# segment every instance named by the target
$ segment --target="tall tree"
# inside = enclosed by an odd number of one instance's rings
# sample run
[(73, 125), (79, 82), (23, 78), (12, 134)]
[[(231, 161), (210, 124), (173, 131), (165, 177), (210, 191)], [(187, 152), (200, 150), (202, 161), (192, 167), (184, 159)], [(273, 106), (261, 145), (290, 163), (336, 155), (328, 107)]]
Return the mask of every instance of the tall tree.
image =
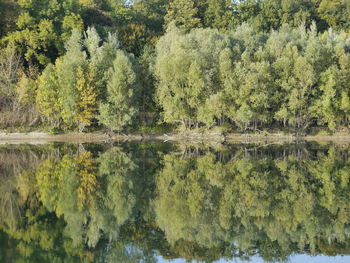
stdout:
[(237, 22), (234, 16), (234, 13), (237, 7), (236, 8), (236, 3), (234, 3), (230, 0), (208, 0), (207, 3), (207, 7), (205, 11), (204, 17), (205, 25), (208, 27), (217, 28), (222, 30), (226, 30), (232, 28)]
[[(97, 107), (98, 101), (105, 98), (107, 78), (105, 73), (111, 66), (118, 48), (118, 44), (114, 35), (110, 35), (108, 40), (102, 44), (96, 30), (89, 28), (85, 34), (85, 38), (76, 30), (73, 31), (72, 35), (66, 44), (67, 51), (65, 55), (57, 59), (54, 66), (48, 66), (38, 80), (37, 102), (45, 115), (50, 119), (55, 112), (54, 120), (63, 120), (67, 127), (78, 127), (79, 131), (83, 131), (85, 127), (91, 124), (97, 113)], [(59, 113), (59, 117), (55, 115)]]
[(76, 87), (79, 94), (79, 99), (77, 102), (77, 114), (75, 117), (78, 123), (79, 131), (82, 132), (86, 126), (90, 126), (96, 114), (97, 110), (97, 102), (98, 92), (95, 87), (96, 79), (96, 73), (94, 68), (90, 67), (86, 69), (80, 66), (77, 70), (77, 80)]
[(79, 5), (69, 0), (63, 0), (51, 1), (47, 0), (43, 1), (37, 0), (22, 0), (17, 2), (20, 8), (20, 13), (17, 22), (18, 30), (10, 33), (6, 39), (11, 42), (15, 43), (24, 54), (27, 61), (38, 62), (43, 65), (53, 62), (58, 55), (62, 55), (64, 51), (64, 41), (68, 39), (71, 33), (72, 29), (76, 28), (79, 30), (83, 30), (83, 22), (79, 15)]
[(155, 72), (158, 79), (156, 94), (158, 102), (163, 109), (163, 118), (165, 122), (172, 123), (181, 123), (187, 128), (199, 125), (199, 117), (198, 113), (204, 105), (207, 99), (214, 94), (220, 89), (218, 71), (218, 60), (220, 52), (225, 48), (225, 37), (217, 32), (217, 30), (205, 29), (197, 29), (188, 34), (183, 33), (174, 27), (157, 43), (157, 56), (155, 64)]
[(329, 0), (322, 0), (318, 8), (319, 16), (327, 22), (329, 26), (336, 30), (346, 30), (350, 28), (350, 23), (349, 19), (350, 15), (350, 2), (347, 0), (337, 0), (333, 1)]
[(166, 25), (168, 26), (171, 24), (173, 24), (182, 30), (186, 32), (190, 31), (192, 29), (200, 26), (201, 25), (200, 20), (198, 17), (198, 9), (196, 8), (193, 0), (173, 0), (170, 4), (166, 15), (165, 18)]
[(133, 56), (129, 55), (123, 51), (119, 50), (116, 55), (116, 58), (111, 69), (108, 72), (109, 79), (107, 85), (107, 103), (101, 103), (99, 108), (100, 112), (99, 119), (101, 123), (113, 130), (121, 131), (126, 126), (132, 124), (132, 122), (138, 114), (138, 98), (140, 90), (139, 81), (137, 74), (137, 70)]
[(301, 24), (305, 24), (308, 28), (314, 20), (315, 21), (319, 30), (323, 31), (327, 28), (325, 23), (321, 17), (319, 17), (317, 10), (320, 0), (305, 0), (301, 1), (297, 0), (265, 0), (261, 1), (250, 0), (246, 1), (239, 1), (237, 9), (237, 15), (241, 24), (243, 22), (248, 22), (257, 29), (268, 32), (272, 29), (278, 30), (283, 24), (288, 23), (296, 28)]
[(61, 120), (62, 102), (59, 97), (59, 88), (57, 82), (57, 76), (55, 68), (51, 63), (45, 69), (40, 76), (37, 81), (37, 85), (36, 102), (37, 106), (42, 113), (48, 120), (50, 124), (54, 127), (59, 127)]
[(75, 117), (77, 116), (78, 112), (77, 104), (80, 99), (80, 94), (78, 90), (76, 85), (78, 80), (77, 77), (77, 72), (78, 68), (83, 67), (87, 67), (87, 56), (85, 51), (83, 51), (83, 47), (81, 41), (82, 36), (80, 32), (75, 29), (66, 44), (66, 54), (58, 59), (56, 62), (56, 67), (57, 77), (59, 89), (59, 95), (62, 101), (62, 117), (65, 122), (69, 125), (75, 125)]

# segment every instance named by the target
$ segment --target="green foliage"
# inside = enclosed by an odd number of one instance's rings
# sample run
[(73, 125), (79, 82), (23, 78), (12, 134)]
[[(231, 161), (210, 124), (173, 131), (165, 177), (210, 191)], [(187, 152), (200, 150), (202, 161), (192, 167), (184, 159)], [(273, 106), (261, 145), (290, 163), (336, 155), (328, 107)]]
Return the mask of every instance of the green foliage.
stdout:
[[(349, 0), (249, 0), (241, 1), (219, 0), (78, 0), (0, 0), (0, 90), (1, 94), (0, 123), (2, 127), (21, 125), (34, 126), (40, 124), (42, 119), (37, 109), (46, 116), (43, 120), (55, 129), (75, 129), (82, 131), (91, 126), (98, 127), (97, 118), (111, 129), (122, 130), (139, 120), (141, 126), (151, 126), (162, 121), (166, 123), (181, 123), (186, 127), (231, 125), (242, 130), (286, 126), (305, 130), (312, 126), (326, 126), (332, 130), (348, 125), (349, 100), (347, 69), (350, 5)], [(123, 51), (127, 59), (115, 68), (116, 54)], [(110, 99), (112, 89), (118, 90), (119, 96)]]
[(107, 103), (100, 104), (100, 112), (99, 119), (101, 123), (113, 130), (121, 131), (126, 125), (130, 125), (138, 113), (138, 99), (140, 90), (138, 77), (137, 74), (137, 69), (135, 63), (134, 58), (122, 51), (118, 51), (112, 67), (107, 74), (110, 76), (107, 85)]
[(155, 57), (155, 48), (149, 45), (144, 48), (141, 56), (138, 58), (139, 66), (140, 64), (139, 77), (141, 86), (140, 95), (140, 115), (139, 117), (140, 125), (154, 125), (155, 121), (159, 116), (159, 110), (156, 104), (154, 99), (155, 95), (155, 77), (153, 73), (153, 68)]
[(207, 7), (205, 11), (204, 18), (204, 22), (207, 27), (216, 28), (223, 30), (227, 30), (233, 28), (234, 25), (236, 25), (237, 21), (234, 15), (234, 11), (237, 7), (237, 4), (232, 2), (231, 0), (208, 0), (207, 3)]
[(174, 25), (180, 29), (188, 33), (191, 29), (196, 28), (200, 26), (200, 20), (197, 16), (198, 11), (194, 4), (194, 0), (174, 0), (170, 3), (168, 11), (165, 17), (165, 21), (168, 28), (169, 25)]
[(169, 31), (159, 42), (157, 46), (157, 55), (155, 65), (155, 70), (158, 81), (156, 93), (158, 102), (163, 109), (163, 117), (166, 123), (182, 123), (186, 127), (190, 127), (198, 124), (200, 120), (199, 112), (203, 111), (202, 107), (205, 106), (206, 101), (210, 100), (212, 95), (215, 95), (220, 85), (218, 74), (218, 60), (220, 52), (224, 49), (226, 45), (224, 36), (214, 30), (207, 29), (203, 30), (197, 29), (188, 34), (184, 34), (174, 28)]
[(280, 28), (282, 25), (287, 23), (294, 27), (298, 27), (299, 25), (304, 24), (309, 27), (313, 21), (317, 23), (317, 28), (321, 31), (326, 30), (329, 26), (323, 19), (322, 15), (318, 13), (319, 10), (320, 0), (306, 0), (302, 1), (296, 0), (267, 0), (261, 1), (250, 0), (246, 1), (241, 1), (237, 7), (236, 18), (239, 22), (237, 23), (247, 22), (252, 25), (255, 29), (267, 32), (272, 29), (276, 30)]
[(39, 109), (48, 119), (53, 126), (56, 127), (59, 125), (60, 119), (61, 106), (62, 102), (60, 102), (57, 84), (57, 78), (55, 70), (53, 65), (49, 64), (45, 69), (38, 80), (38, 87), (36, 97), (36, 104), (38, 105)]
[(329, 26), (336, 30), (347, 29), (349, 29), (350, 25), (349, 19), (350, 13), (350, 2), (346, 0), (338, 0), (334, 1), (326, 0), (322, 0), (318, 8), (319, 16), (326, 21)]
[(1, 0), (0, 3), (0, 39), (10, 32), (16, 30), (16, 21), (18, 18), (18, 6), (16, 2), (9, 0)]
[(135, 0), (132, 7), (139, 20), (145, 24), (146, 26), (155, 36), (159, 36), (159, 34), (163, 33), (164, 18), (167, 12), (168, 6), (171, 0)]
[(104, 73), (112, 66), (113, 61), (118, 49), (118, 44), (115, 35), (109, 35), (108, 40), (101, 45), (101, 40), (95, 29), (90, 28), (86, 31), (84, 40), (78, 31), (74, 31), (66, 44), (67, 51), (65, 55), (57, 59), (55, 65), (49, 65), (38, 79), (37, 102), (40, 110), (48, 119), (54, 127), (60, 126), (62, 121), (68, 127), (78, 127), (79, 131), (83, 131), (85, 127), (90, 126), (97, 113), (98, 102), (106, 96), (106, 87), (109, 76)]
[(171, 30), (158, 42), (155, 71), (158, 80), (157, 87), (157, 97), (159, 105), (163, 108), (163, 120), (169, 123), (183, 123), (185, 127), (192, 127), (202, 123), (208, 127), (228, 121), (243, 129), (251, 128), (255, 130), (259, 127), (274, 124), (294, 127), (303, 130), (315, 123), (328, 126), (333, 129), (347, 123), (347, 101), (348, 95), (346, 83), (348, 79), (347, 75), (349, 51), (347, 42), (349, 38), (347, 34), (330, 31), (323, 34), (318, 34), (314, 23), (309, 30), (302, 26), (295, 28), (285, 25), (278, 30), (267, 34), (257, 32), (246, 23), (227, 34), (219, 34), (216, 30), (200, 29), (194, 30), (187, 34), (182, 33), (176, 29)]
[(79, 68), (87, 65), (87, 56), (83, 49), (81, 41), (81, 35), (78, 31), (74, 31), (70, 39), (67, 41), (66, 46), (67, 51), (65, 55), (57, 60), (55, 64), (57, 74), (59, 95), (61, 99), (62, 107), (62, 119), (69, 125), (74, 125), (74, 118), (76, 115), (78, 110), (77, 108), (80, 95), (76, 85), (78, 81), (77, 77), (77, 73)]
[(70, 35), (71, 30), (75, 28), (79, 30), (83, 30), (83, 22), (79, 15), (79, 6), (74, 3), (74, 1), (65, 0), (51, 1), (47, 0), (43, 1), (33, 0), (22, 0), (18, 2), (20, 10), (19, 16), (17, 22), (18, 30), (12, 32), (7, 36), (7, 40), (16, 44), (21, 48), (27, 61), (38, 61), (40, 64), (45, 65), (53, 61), (56, 57), (64, 52), (63, 43)]
[(86, 126), (90, 126), (97, 110), (97, 98), (98, 94), (94, 86), (95, 84), (96, 73), (95, 73), (93, 68), (87, 72), (80, 66), (77, 70), (77, 81), (76, 86), (78, 91), (80, 95), (79, 101), (77, 102), (78, 112), (75, 118), (77, 119), (79, 127), (79, 131), (83, 131)]

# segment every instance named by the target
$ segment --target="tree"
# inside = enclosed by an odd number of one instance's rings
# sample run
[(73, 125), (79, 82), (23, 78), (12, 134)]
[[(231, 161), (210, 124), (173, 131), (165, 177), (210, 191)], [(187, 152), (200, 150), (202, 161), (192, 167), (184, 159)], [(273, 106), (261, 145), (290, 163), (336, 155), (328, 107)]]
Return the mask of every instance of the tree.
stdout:
[(80, 97), (77, 103), (78, 112), (75, 117), (78, 121), (79, 131), (82, 132), (86, 126), (90, 126), (94, 117), (95, 117), (97, 109), (97, 98), (98, 94), (95, 87), (94, 87), (96, 75), (93, 68), (88, 68), (87, 71), (89, 72), (84, 72), (84, 70), (81, 66), (77, 70), (77, 81), (76, 88), (80, 95)]
[(208, 27), (217, 28), (223, 30), (227, 30), (231, 28), (235, 25), (236, 21), (234, 16), (234, 12), (236, 8), (236, 4), (234, 2), (233, 4), (231, 0), (208, 0), (204, 18), (205, 24)]
[(345, 0), (337, 0), (333, 1), (327, 0), (322, 0), (317, 10), (319, 12), (319, 16), (327, 22), (329, 27), (331, 27), (336, 30), (345, 30), (350, 28), (349, 15), (350, 17), (350, 5), (349, 1)]
[(237, 80), (240, 84), (239, 92), (234, 104), (237, 104), (236, 116), (232, 116), (238, 125), (238, 126), (246, 128), (252, 123), (255, 131), (259, 123), (271, 123), (272, 118), (270, 114), (271, 104), (271, 99), (272, 91), (274, 87), (270, 71), (270, 65), (264, 61), (262, 62), (253, 62), (248, 65), (238, 63), (236, 66), (236, 71), (238, 76)]
[(77, 76), (77, 70), (81, 67), (87, 67), (87, 55), (83, 48), (81, 41), (81, 33), (75, 29), (66, 44), (66, 54), (57, 60), (55, 66), (56, 68), (59, 91), (59, 96), (62, 102), (62, 110), (61, 114), (63, 121), (69, 126), (73, 126), (77, 124), (75, 118), (78, 113), (78, 101), (80, 101), (80, 94), (78, 90), (76, 85), (78, 81)]
[(47, 0), (43, 1), (39, 0), (23, 0), (18, 2), (20, 9), (20, 13), (17, 22), (18, 30), (10, 33), (5, 39), (13, 43), (15, 43), (24, 54), (27, 61), (38, 62), (42, 65), (46, 65), (50, 62), (53, 62), (56, 57), (64, 52), (64, 41), (68, 39), (73, 28), (80, 30), (83, 30), (83, 22), (79, 15), (79, 6), (70, 1), (66, 0), (51, 1)]
[(37, 81), (36, 103), (41, 113), (46, 116), (53, 127), (59, 127), (61, 120), (62, 102), (59, 96), (59, 93), (57, 81), (57, 76), (54, 65), (49, 64), (45, 69), (40, 76)]
[(152, 70), (155, 58), (155, 48), (150, 45), (146, 45), (143, 50), (142, 54), (138, 59), (140, 66), (140, 70), (139, 74), (142, 88), (140, 94), (140, 119), (141, 125), (149, 125), (154, 123), (155, 119), (159, 117), (159, 110), (157, 107), (155, 100), (155, 77)]
[(8, 46), (0, 50), (0, 95), (8, 98), (13, 99), (16, 94), (15, 84), (17, 83), (20, 74), (22, 61), (21, 60), (20, 55), (15, 49), (14, 45), (8, 45)]
[(186, 32), (188, 32), (192, 29), (200, 26), (200, 20), (197, 16), (198, 9), (194, 6), (194, 1), (192, 0), (174, 0), (170, 3), (168, 11), (165, 17), (165, 22), (167, 27), (171, 24), (173, 24), (182, 30)]
[(120, 47), (118, 39), (116, 34), (109, 33), (107, 36), (105, 41), (102, 40), (94, 27), (88, 28), (84, 34), (83, 45), (87, 51), (88, 62), (89, 66), (87, 71), (91, 72), (94, 76), (94, 80), (93, 84), (94, 88), (99, 95), (99, 98), (104, 99), (106, 98), (106, 93), (107, 89), (106, 87), (108, 79), (108, 74), (105, 73), (112, 67), (116, 54)]
[(68, 128), (77, 127), (81, 133), (85, 127), (90, 126), (97, 113), (97, 106), (99, 101), (105, 99), (106, 93), (107, 77), (105, 73), (112, 65), (118, 49), (118, 43), (115, 36), (110, 34), (107, 41), (101, 44), (101, 40), (95, 29), (90, 28), (86, 31), (84, 39), (79, 32), (75, 30), (66, 45), (67, 51), (65, 55), (57, 59), (54, 66), (48, 66), (38, 80), (37, 102), (41, 111), (47, 116), (49, 120), (54, 120), (55, 126), (58, 126), (61, 119)]
[(165, 23), (164, 19), (166, 15), (169, 4), (172, 0), (135, 0), (132, 6), (132, 8), (138, 17), (138, 19), (142, 21), (146, 26), (146, 28), (150, 30), (156, 37), (160, 36), (163, 32), (164, 28), (164, 23)]
[[(276, 114), (276, 119), (283, 120), (288, 122), (298, 128), (306, 128), (316, 117), (316, 111), (315, 104), (320, 95), (319, 83), (321, 76), (334, 62), (332, 58), (333, 48), (328, 45), (332, 42), (322, 41), (317, 34), (315, 25), (313, 25), (310, 30), (306, 30), (302, 27), (294, 30), (292, 34), (286, 32), (282, 33), (285, 29), (281, 29), (281, 36), (283, 35), (289, 39), (289, 43), (282, 51), (274, 63), (273, 67), (278, 76), (276, 81), (281, 88), (280, 98), (284, 97), (288, 100), (283, 100), (279, 109)], [(277, 54), (275, 47), (274, 50), (274, 54)]]
[(201, 118), (206, 111), (201, 109), (205, 104), (206, 100), (212, 95), (216, 94), (220, 89), (218, 70), (218, 61), (220, 52), (224, 49), (226, 44), (224, 35), (220, 34), (217, 30), (205, 29), (197, 29), (188, 34), (181, 33), (178, 29), (173, 28), (157, 43), (157, 55), (154, 68), (156, 76), (158, 79), (156, 90), (157, 101), (163, 109), (163, 118), (165, 122), (172, 123), (181, 123), (187, 128), (198, 126), (200, 120), (197, 112), (202, 111)]
[(18, 18), (18, 6), (17, 2), (14, 2), (10, 0), (0, 0), (0, 39), (8, 34), (8, 33), (16, 30), (16, 22)]
[[(344, 41), (346, 38), (344, 33), (337, 35), (337, 41), (332, 41), (333, 37), (333, 32), (330, 31), (323, 36), (323, 42), (325, 42), (324, 49), (329, 52), (322, 52), (326, 57), (331, 58), (329, 67), (322, 72), (320, 76), (320, 84), (319, 82), (320, 95), (316, 101), (315, 106), (315, 110), (317, 113), (319, 124), (323, 125), (327, 124), (330, 129), (334, 130), (342, 125), (348, 125), (348, 118), (350, 111), (349, 89), (347, 84), (349, 80), (348, 74), (346, 73), (350, 67), (350, 57), (345, 49), (346, 45)], [(327, 63), (321, 62), (323, 64)]]
[(112, 68), (108, 71), (109, 80), (107, 84), (107, 103), (101, 103), (99, 108), (100, 114), (98, 117), (101, 123), (113, 130), (121, 131), (126, 126), (132, 124), (133, 119), (138, 115), (138, 99), (140, 87), (139, 86), (139, 82), (137, 74), (137, 68), (133, 57), (120, 50), (118, 50)]

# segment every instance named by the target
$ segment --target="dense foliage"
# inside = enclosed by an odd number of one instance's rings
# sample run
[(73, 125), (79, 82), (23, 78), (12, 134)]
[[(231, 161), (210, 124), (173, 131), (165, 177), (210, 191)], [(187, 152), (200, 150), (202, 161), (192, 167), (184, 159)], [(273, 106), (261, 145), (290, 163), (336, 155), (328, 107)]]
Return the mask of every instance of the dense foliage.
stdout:
[(203, 123), (207, 125), (221, 124), (223, 120), (243, 128), (274, 124), (295, 126), (300, 129), (311, 124), (328, 125), (331, 129), (348, 123), (348, 111), (350, 66), (349, 35), (345, 33), (338, 34), (332, 31), (318, 35), (314, 24), (309, 31), (302, 26), (294, 29), (286, 25), (268, 34), (258, 33), (248, 25), (244, 25), (227, 34), (220, 34), (217, 30), (207, 29), (197, 29), (185, 34), (176, 29), (170, 31), (157, 43), (156, 74), (159, 81), (157, 87), (157, 97), (163, 109), (165, 122), (182, 122), (187, 126), (194, 124)]
[(349, 125), (350, 103), (349, 77), (350, 65), (350, 2), (346, 0), (247, 0), (243, 1), (223, 0), (69, 0), (44, 1), (40, 0), (0, 0), (0, 127), (50, 127), (56, 130), (73, 130), (84, 131), (102, 126), (115, 131), (119, 131), (167, 123), (180, 124), (185, 128), (202, 127), (209, 128), (222, 125), (241, 130), (267, 128), (295, 128), (302, 130), (315, 126), (328, 128), (333, 131)]

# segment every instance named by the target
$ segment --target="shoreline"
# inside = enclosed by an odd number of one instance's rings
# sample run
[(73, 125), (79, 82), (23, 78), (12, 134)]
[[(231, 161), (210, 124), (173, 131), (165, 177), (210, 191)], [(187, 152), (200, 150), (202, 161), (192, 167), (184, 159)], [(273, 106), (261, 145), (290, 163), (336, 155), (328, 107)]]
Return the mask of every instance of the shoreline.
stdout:
[(291, 142), (304, 141), (350, 143), (350, 134), (320, 135), (295, 136), (294, 134), (248, 134), (230, 133), (225, 135), (217, 132), (206, 132), (202, 133), (198, 132), (184, 132), (164, 134), (144, 134), (140, 133), (122, 134), (112, 134), (100, 132), (86, 133), (70, 133), (53, 135), (43, 132), (36, 132), (22, 133), (18, 132), (12, 133), (1, 132), (0, 135), (0, 144), (15, 144), (24, 143), (41, 144), (53, 142), (89, 143), (126, 142), (157, 141), (170, 142), (174, 142), (217, 143), (221, 143), (240, 142), (244, 143), (265, 142)]

